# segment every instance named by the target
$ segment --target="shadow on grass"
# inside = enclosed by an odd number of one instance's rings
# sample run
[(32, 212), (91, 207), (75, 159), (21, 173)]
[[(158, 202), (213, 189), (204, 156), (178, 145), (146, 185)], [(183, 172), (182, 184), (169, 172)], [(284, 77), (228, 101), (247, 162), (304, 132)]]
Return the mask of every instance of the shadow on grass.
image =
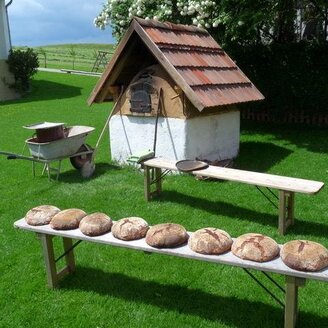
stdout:
[(257, 212), (253, 210), (244, 208), (239, 206), (224, 202), (220, 201), (212, 201), (207, 199), (195, 197), (190, 195), (186, 195), (176, 191), (162, 191), (161, 195), (152, 201), (165, 202), (171, 202), (188, 205), (188, 206), (202, 210), (213, 214), (220, 215), (247, 221), (251, 222), (255, 222), (261, 224), (270, 225), (274, 227), (278, 227), (278, 210), (276, 215), (269, 214)]
[(253, 171), (260, 172), (266, 172), (273, 166), (277, 164), (289, 156), (293, 152), (290, 150), (270, 143), (256, 142), (242, 142), (240, 145), (240, 152), (238, 158), (237, 158), (235, 167), (240, 169)]
[[(199, 289), (194, 289), (174, 284), (162, 284), (158, 282), (143, 280), (118, 273), (111, 273), (92, 268), (78, 267), (74, 275), (68, 276), (61, 282), (60, 287), (69, 290), (77, 290), (88, 291), (102, 295), (109, 295), (129, 302), (147, 304), (155, 306), (166, 311), (174, 311), (178, 313), (196, 316), (206, 320), (222, 322), (235, 327), (279, 327), (283, 326), (284, 314), (283, 309), (259, 302), (236, 298), (211, 294)], [(327, 318), (320, 317), (314, 314), (301, 312), (299, 320), (300, 327), (322, 327), (326, 326)], [(250, 287), (256, 291), (257, 286)], [(218, 276), (217, 283), (220, 283)]]
[[(110, 171), (116, 170), (120, 170), (121, 168), (120, 166), (112, 164), (106, 163), (96, 163), (96, 168), (93, 174), (90, 178), (83, 178), (81, 174), (80, 170), (74, 169), (61, 173), (59, 177), (59, 181), (66, 183), (87, 183), (91, 180), (97, 179)], [(53, 174), (52, 178), (55, 179), (55, 177)]]
[(12, 104), (29, 102), (36, 101), (42, 101), (49, 100), (70, 98), (80, 96), (82, 88), (76, 86), (54, 82), (46, 80), (32, 80), (32, 92), (21, 98), (17, 100), (9, 101), (3, 104)]
[(328, 153), (328, 147), (327, 128), (325, 127), (298, 126), (292, 125), (283, 125), (268, 123), (253, 122), (242, 120), (241, 128), (244, 134), (266, 134), (271, 133), (277, 141), (283, 141), (288, 142), (297, 146), (297, 147), (306, 149), (312, 152), (324, 153)]
[[(213, 201), (188, 195), (186, 195), (176, 191), (162, 191), (161, 195), (154, 199), (153, 201), (162, 202), (171, 202), (183, 204), (214, 214), (251, 222), (255, 222), (259, 224), (272, 226), (278, 229), (278, 209), (275, 209), (276, 213), (275, 215), (256, 211), (238, 206), (233, 204), (220, 201)], [(307, 221), (302, 218), (295, 217), (295, 225), (288, 228), (286, 234), (290, 233), (306, 235), (312, 235), (320, 237), (326, 237), (328, 234), (328, 224)], [(258, 197), (261, 197), (260, 193)]]

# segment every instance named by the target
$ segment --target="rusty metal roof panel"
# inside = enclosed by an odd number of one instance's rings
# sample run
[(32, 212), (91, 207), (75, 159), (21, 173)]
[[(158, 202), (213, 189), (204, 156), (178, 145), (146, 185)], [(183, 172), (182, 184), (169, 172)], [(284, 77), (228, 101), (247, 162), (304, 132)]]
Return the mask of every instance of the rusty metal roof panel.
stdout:
[(159, 44), (175, 45), (197, 47), (211, 49), (220, 49), (219, 45), (215, 41), (209, 34), (191, 32), (187, 31), (174, 31), (166, 29), (162, 29), (151, 27), (144, 27), (145, 32), (147, 33), (154, 43)]
[(199, 86), (193, 87), (194, 92), (202, 101), (205, 107), (215, 107), (225, 105), (235, 104), (247, 102), (252, 101), (255, 99), (259, 100), (264, 98), (262, 94), (251, 84), (235, 84), (237, 85), (226, 86), (228, 85), (216, 86)]
[(189, 49), (180, 49), (177, 47), (172, 48), (159, 47), (168, 60), (176, 67), (182, 66), (209, 67), (215, 67), (226, 68), (230, 67), (235, 66), (229, 57), (228, 57), (223, 51), (221, 55), (216, 52), (207, 51), (209, 52), (201, 52), (197, 50)]
[(215, 85), (220, 84), (233, 84), (246, 83), (250, 83), (246, 76), (240, 73), (239, 69), (231, 69), (209, 68), (196, 68), (178, 67), (177, 70), (190, 86), (196, 85), (209, 84)]

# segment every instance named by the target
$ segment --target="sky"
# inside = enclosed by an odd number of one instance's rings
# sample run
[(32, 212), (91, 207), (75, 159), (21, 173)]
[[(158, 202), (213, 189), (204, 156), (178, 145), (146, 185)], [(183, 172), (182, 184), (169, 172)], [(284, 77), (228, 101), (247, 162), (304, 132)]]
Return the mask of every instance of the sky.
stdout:
[(8, 13), (12, 44), (14, 46), (41, 46), (53, 44), (92, 43), (115, 43), (109, 27), (103, 31), (97, 28), (93, 24), (93, 20), (99, 13), (105, 0), (13, 0), (12, 4), (8, 7)]

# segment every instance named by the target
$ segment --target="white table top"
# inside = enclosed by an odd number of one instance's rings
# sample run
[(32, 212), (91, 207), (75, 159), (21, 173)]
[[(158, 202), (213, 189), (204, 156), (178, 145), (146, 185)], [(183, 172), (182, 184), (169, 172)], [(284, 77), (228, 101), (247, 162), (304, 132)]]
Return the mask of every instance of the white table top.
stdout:
[(64, 237), (91, 242), (100, 243), (143, 251), (169, 255), (210, 262), (257, 270), (297, 277), (324, 281), (328, 281), (328, 268), (325, 269), (319, 272), (309, 272), (297, 271), (290, 268), (283, 263), (280, 257), (270, 261), (261, 263), (241, 259), (232, 254), (232, 252), (227, 252), (221, 255), (205, 255), (194, 252), (186, 245), (181, 246), (174, 248), (162, 248), (160, 249), (149, 246), (145, 241), (145, 239), (141, 239), (132, 241), (123, 241), (116, 238), (110, 232), (101, 236), (91, 237), (85, 235), (78, 229), (62, 231), (52, 229), (50, 225), (38, 226), (32, 226), (27, 224), (24, 218), (14, 222), (14, 227), (21, 229), (38, 233)]

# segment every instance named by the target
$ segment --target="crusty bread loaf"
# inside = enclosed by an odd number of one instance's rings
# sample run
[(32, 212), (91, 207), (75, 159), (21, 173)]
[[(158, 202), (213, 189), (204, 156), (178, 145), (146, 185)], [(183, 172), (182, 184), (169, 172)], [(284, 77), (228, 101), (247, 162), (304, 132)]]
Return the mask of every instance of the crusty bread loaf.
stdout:
[(282, 261), (289, 267), (296, 270), (303, 271), (310, 271), (312, 272), (319, 271), (328, 266), (328, 250), (322, 245), (318, 243), (310, 241), (304, 240), (294, 240), (284, 244), (281, 249), (280, 254)]
[(166, 248), (175, 247), (185, 243), (188, 239), (188, 235), (185, 228), (179, 224), (169, 223), (165, 223), (163, 224), (159, 224), (151, 227), (148, 231), (146, 235), (146, 243), (151, 246), (159, 248)]
[(75, 229), (79, 227), (79, 224), (81, 220), (86, 214), (83, 210), (74, 208), (70, 209), (67, 209), (62, 211), (58, 213), (52, 218), (50, 222), (50, 226), (54, 229), (59, 230), (66, 230)]
[(49, 224), (54, 215), (55, 215), (60, 212), (60, 209), (54, 206), (50, 205), (41, 205), (31, 209), (26, 213), (25, 218), (26, 222), (30, 225), (36, 226), (45, 225)]
[(110, 217), (103, 213), (99, 212), (96, 212), (83, 217), (79, 224), (79, 228), (83, 234), (87, 235), (88, 236), (97, 236), (102, 235), (110, 231), (113, 223)]
[(112, 233), (114, 237), (123, 240), (136, 240), (145, 237), (149, 227), (148, 223), (143, 219), (139, 217), (128, 217), (119, 220), (113, 224), (112, 229)]
[(249, 260), (257, 262), (264, 262), (269, 261), (275, 258), (279, 253), (279, 247), (277, 243), (271, 238), (261, 234), (253, 233), (249, 233), (241, 236), (236, 239), (233, 244), (231, 250), (234, 255), (240, 258), (245, 260)]
[(221, 254), (231, 249), (233, 241), (228, 233), (222, 230), (215, 228), (209, 227), (211, 228), (206, 228), (200, 229), (194, 232), (190, 237), (188, 242), (188, 246), (194, 251), (198, 253), (205, 254)]

